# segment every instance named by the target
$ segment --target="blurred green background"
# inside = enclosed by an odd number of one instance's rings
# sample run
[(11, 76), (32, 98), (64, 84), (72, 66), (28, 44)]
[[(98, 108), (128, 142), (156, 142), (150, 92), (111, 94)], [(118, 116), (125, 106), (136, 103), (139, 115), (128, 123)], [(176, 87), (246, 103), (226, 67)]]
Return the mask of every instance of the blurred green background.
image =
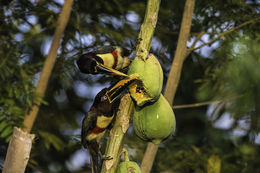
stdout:
[[(212, 163), (221, 163), (221, 173), (234, 173), (241, 172), (245, 173), (260, 172), (260, 147), (260, 37), (260, 2), (256, 0), (197, 0), (193, 17), (190, 39), (187, 45), (189, 47), (201, 31), (206, 32), (196, 44), (198, 46), (211, 40), (217, 36), (248, 21), (252, 23), (225, 35), (208, 45), (194, 51), (187, 58), (184, 64), (180, 81), (174, 103), (176, 105), (192, 104), (207, 101), (219, 101), (204, 106), (174, 110), (176, 116), (177, 126), (176, 132), (160, 146), (151, 172), (197, 173), (210, 172), (208, 166)], [(94, 76), (81, 74), (75, 65), (75, 61), (79, 55), (104, 45), (120, 45), (130, 49), (135, 42), (145, 13), (146, 1), (100, 0), (75, 0), (70, 19), (61, 43), (58, 56), (48, 87), (44, 100), (32, 132), (36, 135), (29, 162), (26, 172), (76, 173), (89, 172), (89, 156), (87, 150), (83, 150), (80, 144), (80, 136), (81, 121), (91, 105), (96, 93), (108, 85), (113, 78), (101, 75)], [(63, 4), (62, 0), (45, 1), (41, 0), (1, 0), (0, 5), (0, 163), (3, 164), (13, 126), (21, 126), (25, 112), (29, 110), (35, 97), (34, 92), (44, 61), (49, 49), (59, 13)], [(152, 42), (151, 52), (155, 54), (163, 67), (165, 85), (175, 51), (182, 17), (185, 0), (162, 0), (160, 9), (158, 22)], [(140, 163), (147, 143), (136, 137), (131, 126), (124, 140), (124, 145), (130, 153), (130, 159)]]

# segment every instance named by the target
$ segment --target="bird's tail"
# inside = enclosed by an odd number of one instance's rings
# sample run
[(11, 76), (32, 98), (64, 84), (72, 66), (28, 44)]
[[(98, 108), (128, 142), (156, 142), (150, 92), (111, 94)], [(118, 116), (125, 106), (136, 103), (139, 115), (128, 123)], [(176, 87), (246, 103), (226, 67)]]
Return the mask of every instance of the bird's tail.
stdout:
[(99, 173), (101, 172), (102, 160), (102, 159), (99, 153), (94, 150), (90, 148), (89, 147), (89, 151), (91, 160), (91, 167), (92, 173)]

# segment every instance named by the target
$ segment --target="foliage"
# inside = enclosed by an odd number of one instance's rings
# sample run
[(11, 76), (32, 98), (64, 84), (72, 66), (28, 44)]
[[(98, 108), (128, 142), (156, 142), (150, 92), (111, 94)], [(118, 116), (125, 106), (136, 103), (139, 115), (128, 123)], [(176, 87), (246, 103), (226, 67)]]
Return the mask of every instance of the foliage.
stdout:
[[(191, 53), (184, 64), (180, 83), (174, 103), (179, 104), (188, 104), (211, 99), (223, 100), (226, 102), (213, 105), (188, 109), (175, 110), (177, 127), (175, 134), (164, 142), (160, 147), (152, 172), (208, 172), (208, 165), (215, 156), (221, 160), (221, 172), (259, 172), (258, 164), (260, 159), (258, 155), (259, 145), (255, 140), (259, 131), (259, 65), (259, 22), (255, 22), (225, 36), (220, 40), (211, 45), (207, 46), (207, 57), (201, 55), (206, 49), (201, 49)], [(75, 61), (80, 54), (102, 45), (121, 45), (130, 48), (135, 41), (144, 16), (145, 2), (136, 0), (128, 1), (117, 0), (105, 1), (101, 0), (91, 1), (75, 0), (70, 20), (65, 32), (54, 69), (43, 101), (48, 104), (42, 105), (33, 130), (37, 137), (34, 143), (27, 172), (78, 172), (89, 171), (88, 167), (83, 165), (88, 164), (83, 158), (76, 160), (84, 163), (78, 167), (68, 166), (80, 155), (88, 158), (86, 153), (82, 151), (79, 143), (80, 125), (84, 114), (88, 109), (94, 97), (92, 88), (96, 87), (100, 89), (113, 79), (99, 76), (81, 75), (75, 67)], [(25, 112), (29, 110), (33, 100), (38, 98), (33, 93), (55, 28), (58, 15), (62, 5), (59, 1), (28, 1), (20, 0), (10, 1), (2, 0), (0, 4), (0, 96), (0, 163), (4, 158), (13, 126), (21, 126)], [(197, 0), (196, 2), (191, 34), (191, 41), (202, 31), (207, 32), (197, 44), (202, 43), (229, 29), (248, 21), (259, 17), (259, 2), (254, 0), (225, 1), (215, 0), (207, 1)], [(170, 0), (161, 1), (161, 6), (151, 52), (155, 53), (162, 65), (166, 80), (175, 50), (183, 11), (184, 1)], [(140, 163), (145, 149), (145, 143), (135, 136), (131, 127), (124, 140), (125, 145), (132, 160)], [(217, 128), (216, 123), (227, 114), (233, 118), (233, 124), (227, 128)], [(240, 130), (243, 135), (235, 135), (236, 130)], [(209, 111), (215, 106), (216, 111)]]
[[(199, 97), (202, 99), (216, 98), (219, 99), (225, 99), (228, 101), (222, 107), (223, 111), (218, 110), (219, 113), (228, 112), (237, 120), (245, 118), (250, 120), (250, 125), (251, 127), (249, 131), (254, 131), (258, 133), (260, 129), (259, 122), (259, 115), (258, 111), (259, 107), (258, 98), (259, 98), (260, 74), (259, 68), (260, 62), (259, 40), (260, 38), (258, 34), (254, 39), (249, 35), (240, 33), (235, 41), (231, 40), (227, 40), (225, 47), (219, 49), (215, 54), (214, 58), (218, 59), (218, 62), (209, 66), (206, 72), (206, 77), (203, 84), (199, 90)], [(234, 126), (239, 126), (235, 122)]]
[[(1, 35), (0, 50), (0, 87), (1, 85), (0, 92), (1, 97), (0, 100), (0, 137), (4, 138), (9, 141), (12, 130), (13, 125), (20, 126), (23, 119), (23, 116), (29, 109), (32, 104), (32, 100), (37, 98), (34, 93), (35, 85), (34, 86), (35, 79), (33, 75), (37, 72), (37, 67), (39, 69), (40, 63), (29, 64), (26, 54), (22, 54), (19, 48), (19, 42), (14, 41), (11, 34)], [(1, 29), (7, 29), (7, 22)]]

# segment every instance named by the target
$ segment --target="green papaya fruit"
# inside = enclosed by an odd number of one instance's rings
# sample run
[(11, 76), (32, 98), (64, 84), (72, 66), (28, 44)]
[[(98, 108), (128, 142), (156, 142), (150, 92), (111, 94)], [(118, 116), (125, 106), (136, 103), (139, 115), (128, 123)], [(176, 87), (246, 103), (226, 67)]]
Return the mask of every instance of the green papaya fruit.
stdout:
[(175, 131), (176, 124), (174, 112), (173, 111), (167, 100), (166, 100), (162, 94), (161, 94), (159, 99), (154, 103), (150, 105), (143, 107), (144, 108), (137, 107), (134, 113), (133, 118), (133, 125), (135, 133), (141, 138), (141, 139), (151, 141), (156, 144), (158, 144), (164, 139), (168, 137), (171, 133)]
[(160, 64), (156, 57), (152, 54), (147, 54), (149, 55), (145, 58), (147, 59), (136, 58), (134, 59), (129, 68), (128, 75), (138, 75), (139, 81), (134, 83), (130, 85), (129, 89), (131, 96), (136, 102), (138, 106), (141, 106), (148, 102), (152, 102), (156, 101), (159, 97), (162, 89), (163, 81), (163, 72)]
[(116, 173), (141, 173), (141, 172), (140, 168), (136, 162), (130, 161), (128, 155), (128, 151), (124, 148), (123, 147), (123, 152), (121, 152), (125, 154), (124, 155), (125, 161), (120, 163), (117, 169)]
[(130, 161), (123, 161), (125, 162), (121, 162), (118, 167), (117, 169), (117, 173), (141, 173), (141, 172), (140, 168), (136, 162)]

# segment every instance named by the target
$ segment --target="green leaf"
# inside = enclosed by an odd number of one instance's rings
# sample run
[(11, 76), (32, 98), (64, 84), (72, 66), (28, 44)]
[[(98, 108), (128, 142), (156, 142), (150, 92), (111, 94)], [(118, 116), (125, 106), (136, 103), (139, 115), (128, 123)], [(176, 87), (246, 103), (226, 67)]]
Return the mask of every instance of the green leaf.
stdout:
[(9, 136), (12, 132), (12, 126), (8, 126), (1, 134), (0, 137), (5, 138)]
[(7, 125), (8, 127), (8, 123), (6, 121), (2, 121), (0, 124), (0, 132), (3, 131), (3, 130)]
[(60, 138), (53, 134), (45, 131), (39, 131), (39, 135), (43, 138), (44, 142), (45, 145), (48, 150), (50, 147), (50, 145), (53, 145), (55, 149), (60, 151), (64, 149), (65, 148), (65, 144)]
[(11, 140), (12, 135), (9, 135), (5, 140), (6, 144), (7, 143)]
[(1, 121), (7, 117), (4, 116), (0, 116), (0, 121)]

